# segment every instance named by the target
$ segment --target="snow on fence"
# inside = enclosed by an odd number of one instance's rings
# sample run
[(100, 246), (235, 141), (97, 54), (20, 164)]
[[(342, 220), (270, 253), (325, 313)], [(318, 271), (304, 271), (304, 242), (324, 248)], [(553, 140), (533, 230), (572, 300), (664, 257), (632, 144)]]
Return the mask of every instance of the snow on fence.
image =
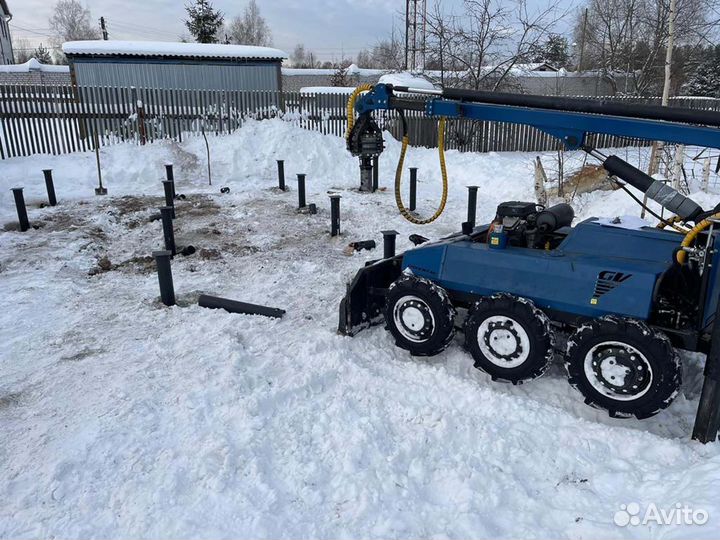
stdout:
[[(34, 86), (0, 85), (0, 159), (37, 154), (64, 154), (127, 141), (144, 144), (163, 139), (182, 140), (187, 137), (201, 134), (216, 135), (232, 133), (248, 119), (281, 118), (305, 128), (339, 136), (345, 134), (347, 93), (192, 90), (170, 89), (163, 90), (109, 87), (77, 88), (70, 86)], [(559, 148), (557, 140), (529, 126), (451, 118), (447, 123), (446, 145), (448, 149), (482, 152), (495, 151), (547, 151)], [(406, 111), (411, 145), (437, 147), (436, 121), (425, 117), (420, 111)], [(644, 141), (603, 135), (593, 135), (591, 143), (598, 148), (648, 144)], [(720, 110), (720, 99), (690, 98), (674, 98), (672, 106)], [(395, 113), (384, 111), (379, 114), (379, 124), (399, 139), (402, 124)], [(633, 103), (659, 103), (659, 98), (613, 98), (605, 98)]]

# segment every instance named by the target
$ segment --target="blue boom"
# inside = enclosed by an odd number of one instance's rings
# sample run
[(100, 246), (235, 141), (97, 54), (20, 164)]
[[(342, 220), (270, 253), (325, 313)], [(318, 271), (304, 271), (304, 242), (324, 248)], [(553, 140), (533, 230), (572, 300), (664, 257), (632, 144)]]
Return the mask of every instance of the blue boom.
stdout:
[[(432, 243), (420, 236), (413, 250), (370, 263), (358, 272), (341, 304), (339, 330), (348, 336), (384, 320), (397, 345), (416, 355), (435, 355), (449, 345), (457, 326), (464, 328), (465, 344), (477, 366), (495, 379), (517, 384), (541, 375), (555, 353), (564, 355), (570, 383), (584, 395), (588, 404), (607, 410), (611, 416), (649, 417), (669, 405), (680, 387), (681, 367), (673, 347), (707, 352), (706, 381), (693, 436), (701, 441), (715, 440), (720, 422), (720, 325), (714, 324), (718, 309), (720, 256), (715, 248), (720, 207), (707, 211), (663, 182), (654, 179), (613, 155), (608, 157), (587, 146), (589, 132), (720, 148), (720, 113), (582, 100), (501, 94), (450, 89), (430, 91), (379, 84), (354, 102), (358, 119), (348, 137), (348, 149), (360, 158), (362, 175), (367, 175), (369, 161), (383, 150), (382, 134), (371, 116), (374, 110), (397, 110), (404, 122), (404, 110), (424, 111), (428, 116), (478, 119), (531, 125), (561, 140), (567, 149), (582, 149), (601, 160), (608, 173), (629, 183), (676, 215), (671, 225), (682, 232), (645, 227), (634, 228), (593, 217), (572, 227), (574, 211), (565, 203), (546, 208), (531, 202), (502, 202), (491, 224), (463, 223), (462, 232)], [(567, 337), (567, 347), (560, 352), (554, 344), (556, 335)]]

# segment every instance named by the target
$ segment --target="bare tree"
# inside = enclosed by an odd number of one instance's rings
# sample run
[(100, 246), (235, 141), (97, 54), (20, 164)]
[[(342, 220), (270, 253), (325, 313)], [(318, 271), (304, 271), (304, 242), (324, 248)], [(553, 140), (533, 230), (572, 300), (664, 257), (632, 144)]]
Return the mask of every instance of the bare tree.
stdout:
[(565, 14), (559, 9), (557, 1), (553, 0), (548, 4), (530, 8), (525, 0), (506, 2), (499, 0), (463, 0), (461, 13), (445, 12), (440, 2), (436, 2), (428, 16), (429, 64), (440, 69), (442, 83), (460, 84), (476, 89), (484, 88), (494, 90), (513, 87), (512, 75), (517, 65), (527, 62), (532, 55), (550, 36), (554, 27)]
[(375, 45), (372, 50), (371, 55), (373, 67), (381, 69), (399, 70), (403, 69), (404, 63), (404, 56), (403, 45), (393, 35), (390, 39), (382, 40)]
[[(670, 0), (590, 0), (588, 6), (588, 17), (585, 25), (579, 17), (575, 31), (576, 41), (584, 43), (584, 67), (597, 70), (611, 85), (614, 91), (625, 90), (619, 87), (618, 76), (628, 78), (632, 85), (626, 91), (639, 94), (657, 93), (662, 89), (664, 61), (668, 41)], [(675, 26), (675, 44), (684, 51), (678, 58), (686, 58), (696, 49), (707, 43), (709, 34), (716, 29), (718, 0), (677, 0)], [(672, 67), (673, 76), (679, 75), (677, 65)]]
[(19, 64), (23, 64), (30, 60), (33, 56), (33, 52), (34, 50), (31, 46), (28, 40), (24, 38), (13, 38), (13, 47), (14, 59), (15, 63)]
[(271, 32), (266, 21), (262, 16), (255, 0), (250, 0), (245, 9), (242, 16), (235, 17), (230, 24), (228, 31), (229, 38), (233, 43), (247, 45), (266, 46), (271, 44), (272, 40)]
[(360, 67), (367, 68), (374, 67), (373, 57), (372, 56), (372, 52), (366, 49), (362, 49), (364, 50), (359, 51), (357, 55), (355, 63)]
[(78, 0), (58, 0), (55, 5), (53, 13), (49, 20), (50, 27), (53, 31), (54, 44), (58, 46), (67, 41), (82, 40), (91, 40), (100, 39), (100, 34), (99, 30), (93, 23), (89, 9), (84, 8)]
[(294, 67), (299, 68), (317, 68), (319, 63), (315, 54), (311, 51), (307, 51), (303, 44), (297, 44), (292, 52), (290, 59)]

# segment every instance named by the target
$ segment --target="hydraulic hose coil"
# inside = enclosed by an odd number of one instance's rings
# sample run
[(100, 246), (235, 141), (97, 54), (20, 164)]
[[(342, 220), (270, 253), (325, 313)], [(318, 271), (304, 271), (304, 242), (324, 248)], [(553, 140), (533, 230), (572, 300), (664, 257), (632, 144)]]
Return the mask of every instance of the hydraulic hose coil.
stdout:
[[(395, 198), (397, 207), (403, 217), (412, 223), (420, 225), (431, 223), (440, 217), (446, 207), (448, 192), (448, 183), (444, 149), (445, 137), (445, 118), (441, 117), (438, 122), (438, 150), (442, 181), (442, 194), (440, 203), (434, 214), (426, 219), (421, 219), (414, 216), (403, 204), (401, 190), (403, 165), (409, 141), (405, 119), (403, 117), (403, 134), (401, 150), (395, 176)], [(350, 96), (347, 105), (347, 124), (346, 139), (349, 139), (355, 120), (355, 104), (358, 97), (361, 93), (372, 90), (373, 85), (365, 84), (357, 87)]]

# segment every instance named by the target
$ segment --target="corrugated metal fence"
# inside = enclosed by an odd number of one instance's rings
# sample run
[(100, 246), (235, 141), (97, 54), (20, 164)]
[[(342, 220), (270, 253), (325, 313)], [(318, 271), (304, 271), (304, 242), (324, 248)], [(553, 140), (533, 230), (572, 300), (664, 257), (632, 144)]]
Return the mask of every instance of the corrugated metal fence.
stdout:
[[(161, 139), (181, 140), (203, 133), (214, 135), (233, 133), (249, 118), (260, 119), (279, 117), (306, 129), (342, 136), (346, 128), (346, 94), (319, 93), (189, 90), (148, 90), (131, 88), (105, 87), (75, 89), (70, 86), (10, 86), (0, 86), (0, 159), (46, 153), (57, 154), (91, 150), (97, 147), (128, 141), (144, 144)], [(529, 126), (461, 119), (447, 121), (446, 148), (477, 152), (498, 151), (547, 151), (559, 148), (557, 140)], [(433, 147), (437, 145), (436, 120), (424, 117), (422, 112), (408, 111), (407, 116), (411, 145)], [(642, 141), (604, 135), (593, 135), (591, 143), (597, 148), (647, 144)], [(695, 99), (677, 98), (672, 101), (673, 106), (720, 110), (720, 99)], [(394, 112), (379, 113), (379, 123), (397, 138), (401, 132), (400, 120)], [(640, 103), (658, 103), (660, 98), (605, 98)]]

